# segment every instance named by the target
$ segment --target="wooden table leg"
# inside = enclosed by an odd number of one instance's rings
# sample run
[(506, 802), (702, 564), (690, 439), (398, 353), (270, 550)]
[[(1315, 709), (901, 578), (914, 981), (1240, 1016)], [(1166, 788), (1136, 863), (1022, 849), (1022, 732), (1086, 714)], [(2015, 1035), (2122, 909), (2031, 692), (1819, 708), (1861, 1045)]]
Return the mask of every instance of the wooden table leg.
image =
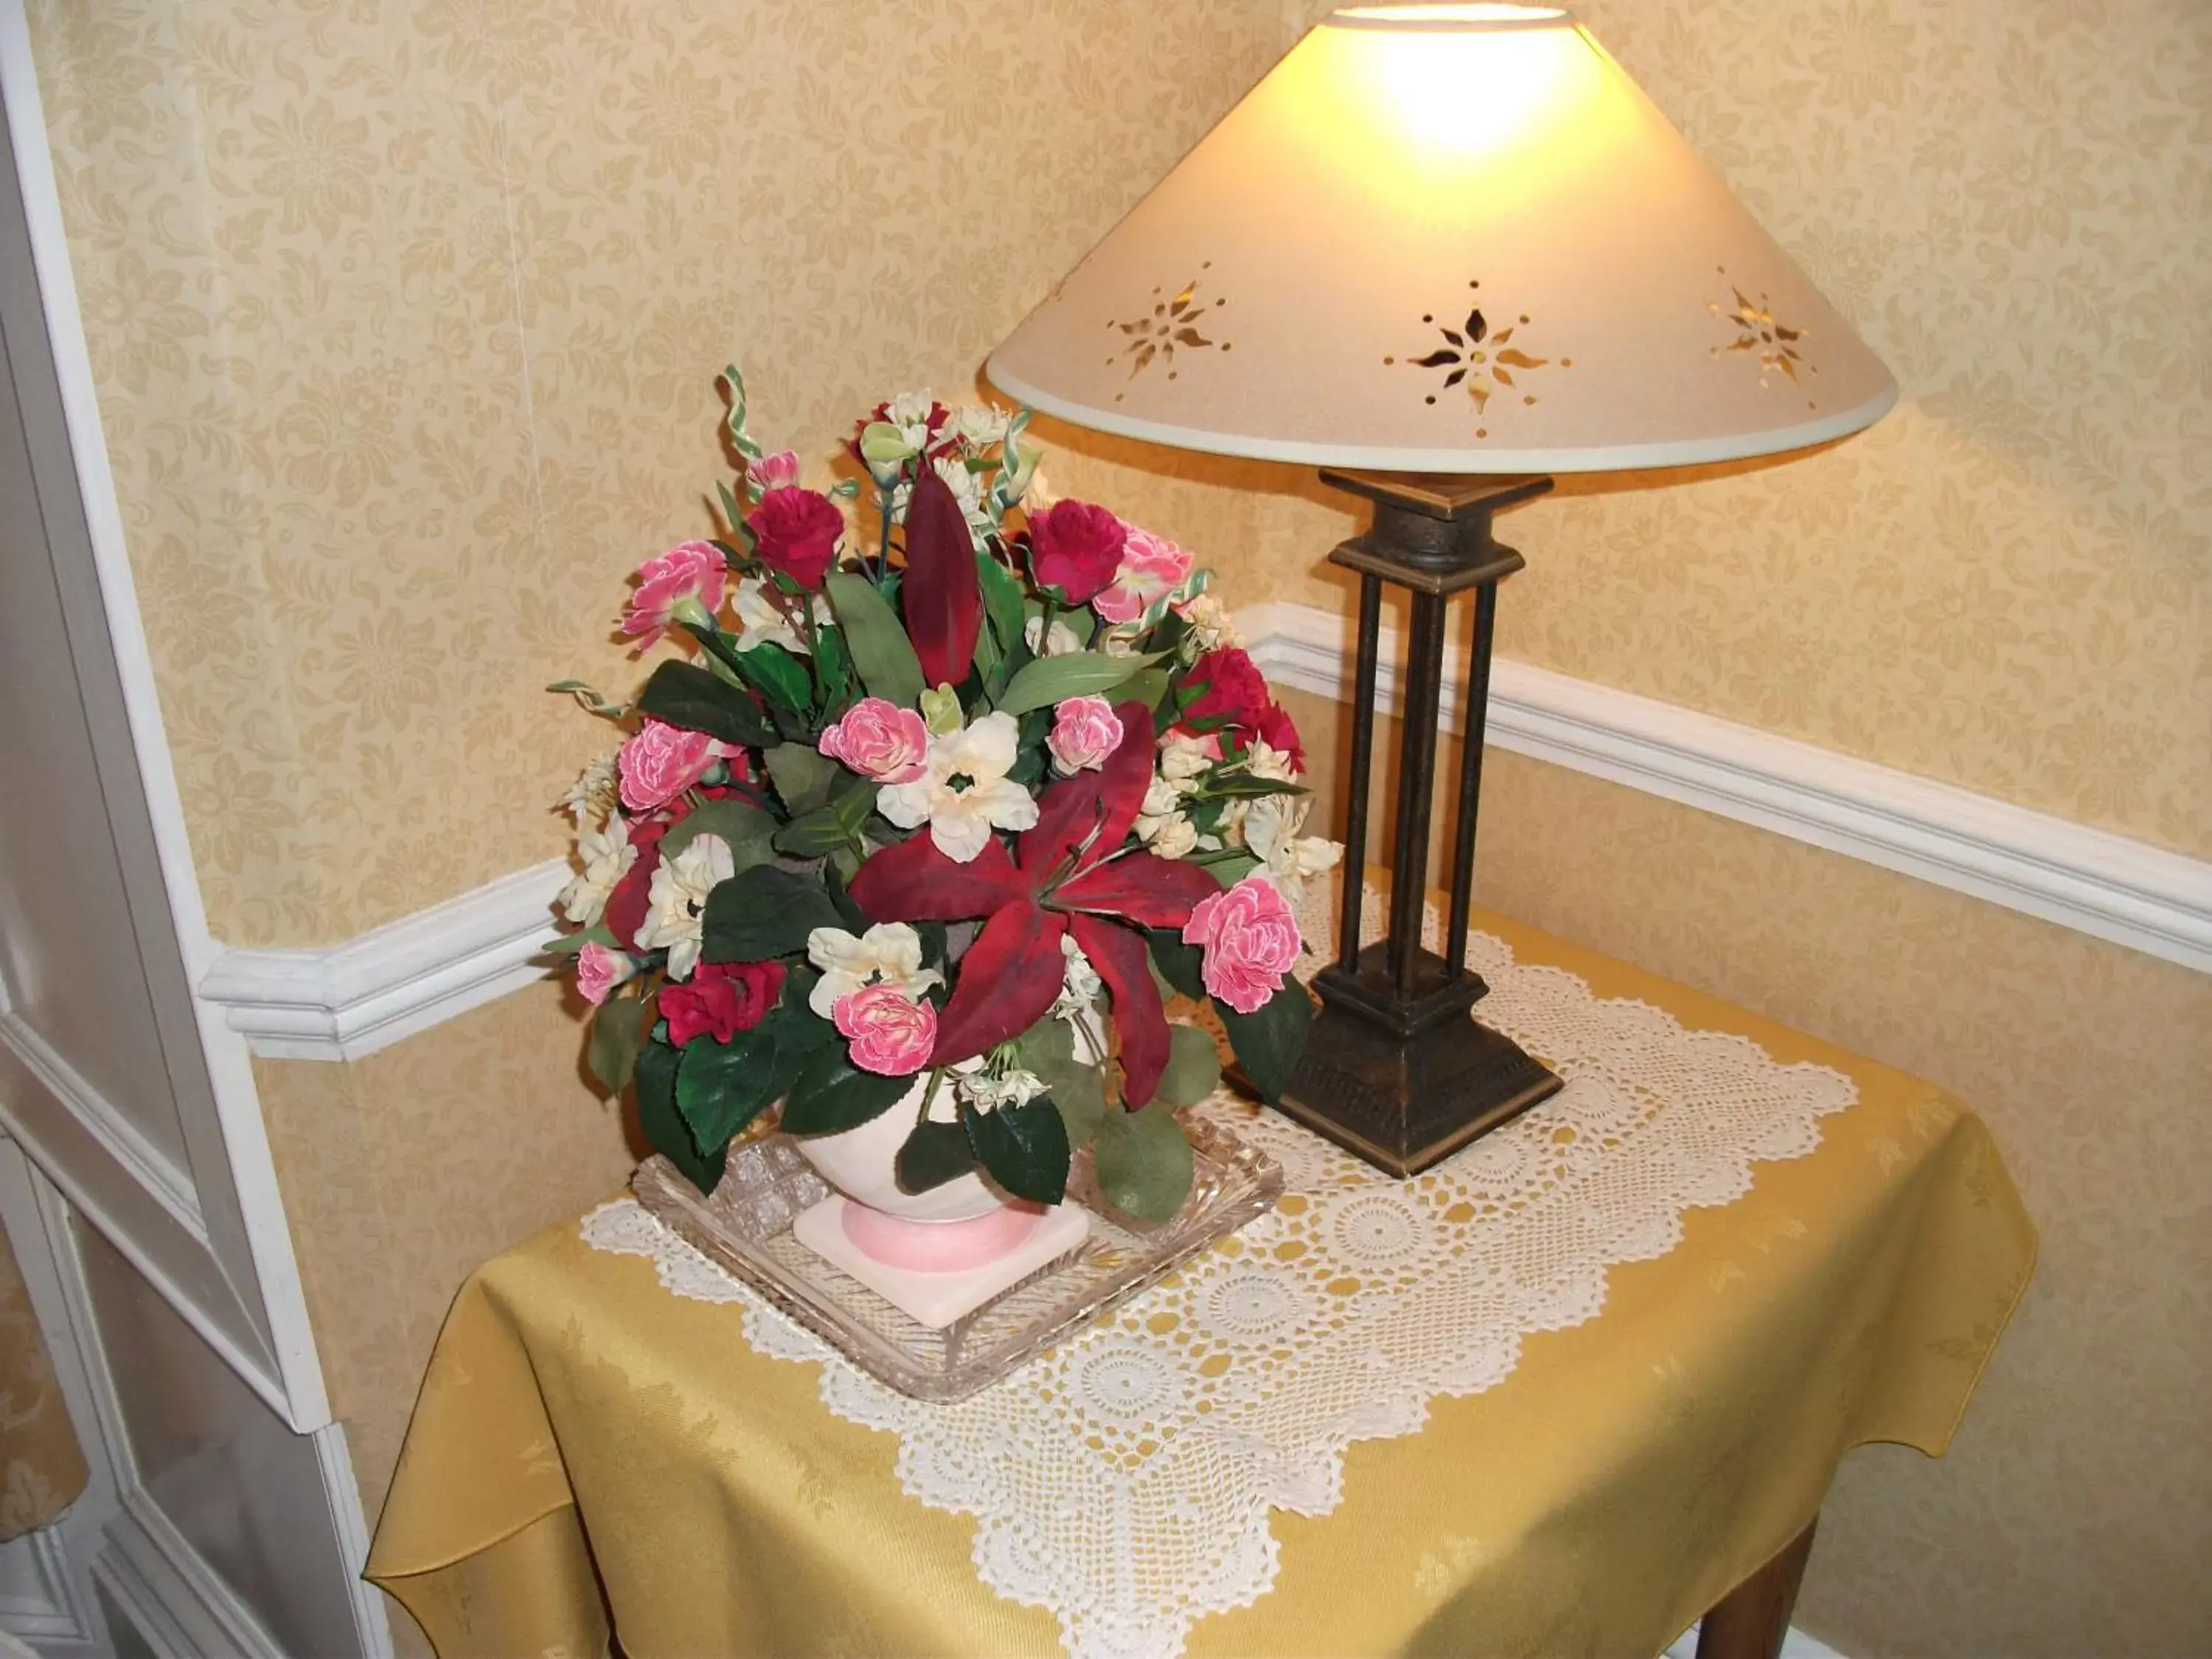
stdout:
[(1817, 1516), (1797, 1537), (1705, 1613), (1700, 1626), (1695, 1659), (1777, 1659), (1788, 1628), (1817, 1526)]

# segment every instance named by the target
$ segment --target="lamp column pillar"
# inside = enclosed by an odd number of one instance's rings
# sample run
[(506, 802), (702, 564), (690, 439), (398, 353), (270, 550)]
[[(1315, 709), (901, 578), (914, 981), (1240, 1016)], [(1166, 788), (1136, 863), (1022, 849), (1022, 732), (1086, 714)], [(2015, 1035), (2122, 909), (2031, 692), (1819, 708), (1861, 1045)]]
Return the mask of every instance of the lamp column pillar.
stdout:
[[(1347, 801), (1344, 896), (1337, 959), (1314, 981), (1323, 1003), (1280, 1108), (1376, 1166), (1402, 1176), (1417, 1172), (1559, 1090), (1562, 1080), (1516, 1044), (1472, 1017), (1487, 986), (1464, 965), (1497, 584), (1525, 562), (1492, 536), (1494, 513), (1548, 490), (1549, 478), (1464, 478), (1322, 471), (1323, 481), (1375, 502), (1373, 527), (1333, 550), (1330, 560), (1360, 574), (1361, 594)], [(1389, 932), (1382, 942), (1362, 948), (1359, 927), (1377, 691), (1382, 587), (1386, 584), (1408, 590), (1412, 616), (1397, 705), (1401, 725)], [(1421, 942), (1449, 600), (1470, 590), (1476, 602), (1475, 635), (1464, 719), (1444, 955), (1428, 951)]]

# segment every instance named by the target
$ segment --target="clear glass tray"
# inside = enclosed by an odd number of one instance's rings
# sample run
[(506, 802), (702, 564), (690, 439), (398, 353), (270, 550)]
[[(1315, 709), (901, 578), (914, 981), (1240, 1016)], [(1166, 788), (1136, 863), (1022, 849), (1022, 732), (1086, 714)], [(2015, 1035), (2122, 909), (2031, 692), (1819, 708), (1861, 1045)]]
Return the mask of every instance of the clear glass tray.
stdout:
[(961, 1400), (1000, 1378), (1166, 1275), (1171, 1269), (1271, 1208), (1285, 1184), (1279, 1166), (1221, 1127), (1188, 1115), (1182, 1121), (1196, 1156), (1192, 1192), (1178, 1216), (1156, 1226), (1137, 1223), (1109, 1209), (1098, 1195), (1087, 1149), (1079, 1152), (1070, 1175), (1069, 1198), (1091, 1212), (1091, 1236), (1085, 1244), (942, 1330), (928, 1329), (800, 1244), (791, 1236), (792, 1219), (831, 1191), (783, 1135), (773, 1135), (731, 1147), (723, 1179), (711, 1197), (704, 1197), (662, 1157), (641, 1164), (631, 1183), (641, 1206), (695, 1247), (871, 1374), (906, 1395), (938, 1402)]

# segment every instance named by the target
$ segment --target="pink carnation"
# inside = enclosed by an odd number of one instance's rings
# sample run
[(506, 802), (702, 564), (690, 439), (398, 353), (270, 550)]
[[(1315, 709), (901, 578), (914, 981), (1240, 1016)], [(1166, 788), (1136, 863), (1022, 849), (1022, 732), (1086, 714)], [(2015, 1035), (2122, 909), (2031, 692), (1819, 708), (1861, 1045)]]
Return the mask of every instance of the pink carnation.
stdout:
[(854, 705), (839, 721), (823, 731), (817, 744), (820, 751), (856, 772), (884, 785), (915, 783), (927, 775), (928, 731), (921, 715), (880, 698), (867, 697)]
[(1094, 695), (1069, 698), (1057, 705), (1054, 726), (1046, 742), (1060, 771), (1070, 775), (1084, 769), (1098, 769), (1120, 745), (1123, 737), (1123, 725), (1105, 697)]
[(674, 610), (683, 599), (694, 599), (711, 616), (721, 604), (726, 566), (723, 553), (708, 543), (690, 540), (642, 563), (638, 569), (638, 586), (620, 625), (624, 634), (643, 636), (640, 650), (653, 646), (671, 624)]
[(1206, 897), (1194, 907), (1181, 936), (1185, 942), (1203, 946), (1200, 975), (1208, 992), (1240, 1013), (1255, 1013), (1281, 988), (1300, 947), (1299, 930), (1286, 899), (1271, 883), (1252, 875), (1225, 891)]
[(800, 460), (794, 451), (786, 450), (764, 456), (752, 462), (748, 470), (748, 481), (763, 492), (795, 486), (799, 479)]
[(639, 814), (659, 808), (697, 782), (714, 761), (742, 752), (702, 732), (681, 728), (647, 716), (641, 729), (624, 743), (619, 753), (620, 799), (626, 808)]
[(1128, 532), (1112, 584), (1094, 596), (1091, 605), (1097, 614), (1111, 623), (1135, 622), (1149, 608), (1188, 577), (1193, 565), (1193, 556), (1176, 544), (1144, 530), (1132, 527)]
[(890, 985), (867, 986), (836, 999), (831, 1014), (836, 1030), (849, 1041), (849, 1059), (856, 1068), (887, 1076), (908, 1076), (927, 1066), (936, 1042), (937, 1014), (931, 1004), (912, 1001)]
[(634, 975), (635, 965), (628, 956), (593, 941), (583, 946), (578, 955), (576, 973), (579, 989), (587, 1002), (596, 1006), (604, 1003), (611, 991)]

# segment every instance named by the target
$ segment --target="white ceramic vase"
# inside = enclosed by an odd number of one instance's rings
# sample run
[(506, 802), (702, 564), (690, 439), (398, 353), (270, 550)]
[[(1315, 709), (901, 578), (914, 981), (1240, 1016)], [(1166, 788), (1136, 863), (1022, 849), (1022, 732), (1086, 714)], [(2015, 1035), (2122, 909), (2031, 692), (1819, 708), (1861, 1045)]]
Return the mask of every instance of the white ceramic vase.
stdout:
[[(972, 1219), (1004, 1206), (1007, 1200), (972, 1171), (921, 1194), (908, 1193), (899, 1188), (895, 1170), (897, 1153), (915, 1127), (915, 1114), (927, 1079), (925, 1072), (896, 1104), (858, 1128), (836, 1134), (793, 1138), (793, 1143), (824, 1180), (849, 1199), (879, 1212), (911, 1221), (953, 1222)], [(950, 1085), (941, 1086), (929, 1114), (933, 1121), (957, 1121)]]

